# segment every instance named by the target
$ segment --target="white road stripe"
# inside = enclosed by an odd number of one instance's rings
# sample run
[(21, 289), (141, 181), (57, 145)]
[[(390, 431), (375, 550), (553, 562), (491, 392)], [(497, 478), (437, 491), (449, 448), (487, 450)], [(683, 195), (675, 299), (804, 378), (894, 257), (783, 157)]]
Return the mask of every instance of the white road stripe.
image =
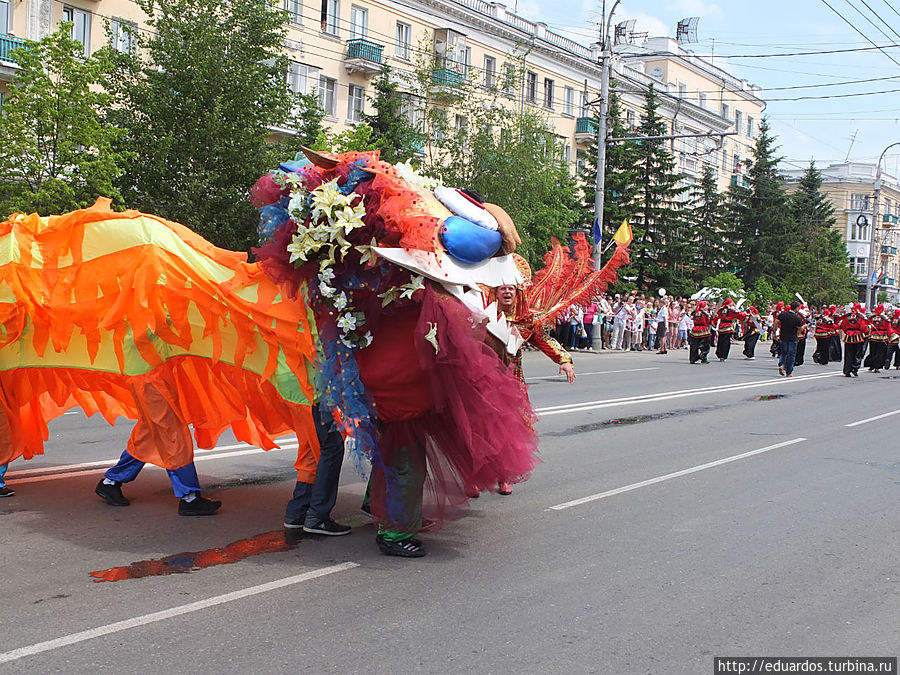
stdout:
[(869, 418), (845, 425), (847, 427), (853, 427), (881, 419), (900, 413), (900, 410), (896, 410)]
[(808, 440), (804, 438), (796, 438), (791, 440), (718, 460), (625, 486), (604, 492), (552, 506), (545, 510), (562, 510), (627, 492), (682, 476), (691, 474), (760, 454)]
[[(23, 478), (16, 478), (16, 484), (46, 481), (103, 473), (117, 462), (118, 458), (110, 460), (87, 463), (87, 465), (101, 465), (105, 468), (67, 471), (59, 473), (48, 473), (41, 475), (33, 475)], [(195, 462), (267, 452), (273, 452), (278, 449), (267, 451), (253, 446), (243, 446), (247, 449), (230, 452), (219, 452), (212, 454), (207, 454), (193, 457)], [(298, 448), (298, 443), (291, 444), (282, 444), (280, 449), (284, 450)], [(21, 472), (7, 474), (7, 478), (14, 478), (18, 474), (31, 474), (34, 472), (23, 471)], [(146, 465), (150, 469), (160, 468), (153, 465)]]
[(660, 401), (693, 396), (769, 386), (788, 383), (793, 384), (810, 380), (837, 376), (842, 373), (824, 373), (814, 375), (791, 378), (776, 378), (745, 383), (725, 385), (695, 389), (680, 390), (613, 399), (609, 399), (541, 408), (534, 410), (542, 417), (553, 415), (580, 412), (615, 406)]
[(282, 588), (324, 576), (358, 567), (359, 563), (345, 562), (339, 564), (292, 576), (199, 601), (140, 616), (17, 649), (0, 654), (0, 664), (7, 663), (23, 658), (103, 636), (187, 614), (218, 605)]
[[(644, 368), (638, 368), (614, 370), (590, 372), (583, 373), (578, 371), (577, 377), (583, 377), (587, 376), (609, 374), (644, 371), (659, 370), (661, 367), (648, 367)], [(565, 379), (565, 375), (558, 375), (542, 376), (530, 378), (526, 378), (526, 383), (537, 380), (556, 379)]]

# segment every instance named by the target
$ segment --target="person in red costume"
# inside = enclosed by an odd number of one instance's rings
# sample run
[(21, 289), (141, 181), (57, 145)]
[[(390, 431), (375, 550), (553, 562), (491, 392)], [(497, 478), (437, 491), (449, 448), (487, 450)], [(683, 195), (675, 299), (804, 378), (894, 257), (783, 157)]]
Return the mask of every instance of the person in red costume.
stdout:
[(864, 363), (869, 372), (880, 372), (887, 356), (887, 346), (891, 331), (891, 323), (884, 315), (884, 306), (880, 304), (873, 309), (873, 313), (869, 322), (868, 347), (868, 354)]
[(831, 310), (826, 307), (816, 319), (814, 333), (817, 346), (813, 356), (813, 361), (818, 364), (823, 365), (827, 365), (829, 360), (831, 340), (835, 326), (833, 319), (831, 317)]
[(755, 359), (755, 348), (758, 340), (759, 340), (762, 323), (756, 307), (750, 306), (743, 322), (743, 332), (744, 346), (743, 353), (746, 359), (751, 360)]
[(840, 329), (843, 333), (844, 351), (843, 373), (845, 377), (858, 376), (858, 370), (861, 364), (863, 350), (865, 346), (866, 335), (868, 330), (868, 322), (863, 314), (861, 305), (857, 302), (853, 307), (852, 311), (841, 320)]
[(885, 370), (890, 369), (892, 359), (894, 364), (894, 369), (900, 369), (900, 310), (895, 310), (892, 317), (891, 324), (891, 331), (888, 340), (888, 349), (884, 364)]
[(702, 363), (708, 363), (708, 353), (710, 348), (711, 328), (711, 317), (706, 308), (708, 304), (702, 300), (697, 303), (697, 307), (691, 314), (693, 325), (690, 332), (689, 342), (690, 346), (689, 355), (689, 362), (694, 365), (698, 360)]
[(735, 328), (735, 322), (742, 320), (747, 316), (743, 313), (734, 311), (734, 301), (730, 298), (726, 298), (722, 306), (718, 311), (716, 315), (717, 329), (717, 334), (716, 355), (720, 362), (726, 361), (729, 356), (731, 341)]

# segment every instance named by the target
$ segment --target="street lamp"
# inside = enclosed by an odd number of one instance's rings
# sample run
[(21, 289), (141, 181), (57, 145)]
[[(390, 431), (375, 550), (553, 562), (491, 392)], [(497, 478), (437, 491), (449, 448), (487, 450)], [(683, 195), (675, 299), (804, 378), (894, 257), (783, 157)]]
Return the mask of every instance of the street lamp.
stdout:
[(872, 275), (874, 271), (876, 233), (879, 215), (878, 210), (882, 179), (881, 178), (881, 172), (882, 162), (887, 151), (891, 148), (900, 145), (900, 141), (888, 145), (882, 152), (877, 162), (875, 181), (875, 190), (873, 206), (873, 218), (872, 231), (870, 235), (870, 247), (866, 272), (866, 297), (865, 302), (867, 311), (871, 309), (874, 304), (872, 296), (873, 284)]
[[(605, 191), (606, 146), (608, 105), (611, 54), (610, 50), (609, 27), (614, 13), (621, 0), (616, 0), (607, 16), (605, 8), (607, 3), (603, 0), (602, 8), (601, 41), (601, 82), (600, 105), (597, 135), (597, 156), (594, 215), (594, 230), (602, 228)], [(595, 244), (594, 257), (597, 267), (601, 266), (602, 245)]]

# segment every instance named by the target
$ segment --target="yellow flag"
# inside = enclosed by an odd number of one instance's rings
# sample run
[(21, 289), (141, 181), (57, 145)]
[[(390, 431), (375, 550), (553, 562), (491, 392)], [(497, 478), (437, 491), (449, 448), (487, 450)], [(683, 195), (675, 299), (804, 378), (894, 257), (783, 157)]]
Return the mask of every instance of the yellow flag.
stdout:
[(626, 218), (617, 230), (612, 239), (617, 242), (617, 245), (626, 246), (626, 247), (631, 243), (633, 236), (631, 228)]

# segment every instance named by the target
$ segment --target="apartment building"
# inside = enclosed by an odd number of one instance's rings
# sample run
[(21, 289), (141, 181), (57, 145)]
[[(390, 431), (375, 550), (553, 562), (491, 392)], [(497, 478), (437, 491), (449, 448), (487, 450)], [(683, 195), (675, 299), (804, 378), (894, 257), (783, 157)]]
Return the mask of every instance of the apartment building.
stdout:
[[(851, 268), (858, 280), (860, 301), (864, 301), (867, 278), (874, 272), (885, 277), (878, 285), (877, 291), (886, 293), (890, 302), (900, 304), (900, 185), (896, 177), (882, 173), (882, 183), (877, 212), (874, 205), (876, 168), (875, 163), (846, 162), (820, 169), (823, 176), (823, 192), (834, 206), (838, 229), (846, 245)], [(795, 187), (803, 174), (803, 170), (784, 170), (783, 174), (789, 187)], [(874, 266), (869, 269), (869, 254), (874, 240)]]
[[(402, 80), (424, 65), (433, 69), (430, 86), (424, 91), (409, 86), (407, 112), (415, 122), (422, 118), (418, 99), (458, 85), (466, 78), (486, 90), (501, 88), (503, 104), (539, 111), (555, 129), (562, 152), (574, 173), (596, 132), (591, 105), (598, 100), (600, 86), (599, 45), (585, 46), (510, 11), (503, 3), (480, 0), (276, 0), (289, 16), (285, 50), (290, 61), (285, 84), (296, 92), (317, 93), (328, 123), (339, 130), (358, 122), (369, 107), (374, 81), (384, 64), (389, 64)], [(642, 113), (643, 93), (651, 83), (660, 94), (660, 110), (673, 134), (735, 133), (731, 136), (676, 139), (669, 144), (688, 183), (696, 181), (704, 163), (716, 168), (720, 190), (741, 177), (763, 107), (758, 88), (736, 78), (669, 38), (652, 38), (639, 44), (616, 44), (613, 68), (628, 124), (637, 125)], [(0, 87), (14, 75), (15, 64), (9, 61), (9, 51), (26, 39), (41, 39), (61, 21), (73, 21), (73, 34), (89, 54), (111, 39), (116, 48), (127, 50), (133, 48), (121, 27), (128, 23), (140, 25), (144, 16), (134, 0), (0, 0), (0, 68)]]

